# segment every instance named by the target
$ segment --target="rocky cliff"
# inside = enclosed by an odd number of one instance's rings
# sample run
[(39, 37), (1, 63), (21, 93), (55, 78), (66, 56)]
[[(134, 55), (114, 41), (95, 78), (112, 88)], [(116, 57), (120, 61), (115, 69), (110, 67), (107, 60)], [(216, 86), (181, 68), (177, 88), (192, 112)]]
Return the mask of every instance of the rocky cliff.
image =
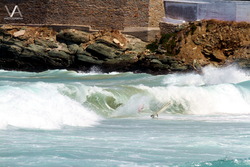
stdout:
[(195, 69), (210, 64), (217, 66), (227, 65), (232, 63), (236, 63), (240, 66), (244, 68), (250, 68), (250, 24), (245, 22), (234, 22), (211, 20), (207, 21), (203, 21), (193, 22), (185, 25), (177, 32), (163, 35), (160, 41), (155, 43), (155, 52), (163, 52), (168, 55), (171, 55), (191, 66)]
[(222, 22), (211, 20), (190, 23), (180, 28), (177, 32), (169, 34), (164, 34), (161, 38), (150, 44), (144, 42), (134, 37), (122, 34), (118, 31), (101, 31), (94, 33), (88, 33), (81, 31), (71, 29), (67, 29), (57, 32), (51, 29), (44, 27), (32, 27), (4, 26), (0, 28), (0, 68), (11, 70), (40, 71), (51, 69), (67, 69), (79, 71), (87, 71), (94, 67), (100, 68), (103, 72), (120, 71), (124, 72), (127, 71), (152, 73), (153, 74), (164, 74), (174, 72), (195, 70), (199, 71), (200, 67), (210, 64), (218, 66), (226, 65), (230, 63), (236, 63), (246, 68), (250, 67), (249, 56), (250, 58), (250, 24), (246, 23)]

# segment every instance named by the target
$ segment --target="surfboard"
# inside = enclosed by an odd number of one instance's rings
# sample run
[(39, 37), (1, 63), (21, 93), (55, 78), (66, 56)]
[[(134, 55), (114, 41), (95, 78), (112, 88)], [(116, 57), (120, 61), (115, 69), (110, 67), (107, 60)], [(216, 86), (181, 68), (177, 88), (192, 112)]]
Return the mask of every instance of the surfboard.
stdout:
[(161, 109), (156, 112), (155, 112), (150, 116), (153, 118), (155, 118), (157, 116), (158, 118), (158, 115), (164, 111), (169, 107), (170, 103), (169, 101), (168, 103), (167, 103), (164, 105), (163, 106)]

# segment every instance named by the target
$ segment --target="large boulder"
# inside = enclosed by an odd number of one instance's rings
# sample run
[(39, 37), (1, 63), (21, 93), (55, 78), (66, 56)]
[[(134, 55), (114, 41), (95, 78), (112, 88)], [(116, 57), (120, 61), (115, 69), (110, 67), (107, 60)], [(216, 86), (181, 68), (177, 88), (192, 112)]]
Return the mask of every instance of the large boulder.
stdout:
[(90, 45), (86, 48), (86, 51), (93, 55), (93, 56), (97, 57), (102, 60), (108, 59), (112, 59), (116, 57), (122, 53), (116, 49), (112, 47), (110, 47), (102, 43), (95, 43)]
[(68, 54), (63, 51), (52, 50), (48, 52), (48, 55), (51, 63), (54, 67), (65, 68), (69, 67), (73, 62), (73, 57), (69, 54)]
[(60, 42), (63, 42), (69, 44), (75, 43), (78, 44), (85, 43), (89, 41), (90, 41), (91, 37), (91, 35), (90, 34), (85, 32), (72, 29), (65, 29), (67, 30), (63, 30), (56, 35), (56, 39)]
[(86, 52), (79, 54), (76, 55), (76, 59), (79, 63), (83, 64), (96, 65), (100, 65), (105, 61), (101, 60), (100, 60), (94, 57), (92, 57), (92, 55)]

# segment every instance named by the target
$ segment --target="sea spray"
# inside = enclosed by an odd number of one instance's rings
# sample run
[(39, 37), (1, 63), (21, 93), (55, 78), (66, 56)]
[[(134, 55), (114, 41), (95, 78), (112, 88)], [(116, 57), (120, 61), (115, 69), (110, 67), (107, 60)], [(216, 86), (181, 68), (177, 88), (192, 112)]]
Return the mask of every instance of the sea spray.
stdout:
[(0, 104), (1, 108), (0, 115), (1, 128), (6, 128), (7, 126), (11, 126), (23, 128), (53, 129), (59, 129), (64, 126), (91, 126), (96, 124), (101, 118), (93, 112), (86, 108), (76, 101), (62, 94), (58, 91), (58, 87), (63, 86), (59, 84), (50, 84), (38, 82), (39, 83), (34, 83), (26, 84), (28, 83), (19, 84), (19, 86), (8, 86), (1, 89), (0, 94)]
[(179, 74), (174, 74), (166, 75), (163, 82), (164, 84), (179, 85), (179, 86), (184, 85), (188, 85), (188, 86), (192, 85), (196, 86), (209, 85), (221, 84), (228, 83), (237, 83), (250, 80), (250, 77), (249, 72), (243, 70), (238, 68), (237, 66), (229, 66), (222, 68), (217, 68), (210, 66), (208, 66), (203, 68), (200, 74), (195, 73)]

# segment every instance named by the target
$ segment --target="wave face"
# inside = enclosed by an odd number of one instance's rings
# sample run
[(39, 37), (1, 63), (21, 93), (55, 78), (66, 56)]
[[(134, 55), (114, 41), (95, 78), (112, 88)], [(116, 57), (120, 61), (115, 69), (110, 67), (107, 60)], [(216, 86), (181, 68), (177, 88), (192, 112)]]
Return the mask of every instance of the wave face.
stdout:
[(211, 67), (204, 68), (201, 74), (196, 74), (192, 73), (182, 74), (160, 75), (154, 76), (146, 74), (120, 73), (113, 73), (105, 74), (96, 72), (86, 73), (79, 73), (63, 70), (56, 70), (39, 73), (0, 71), (0, 128), (3, 129), (9, 127), (47, 129), (59, 129), (65, 126), (79, 126), (81, 127), (97, 125), (102, 119), (111, 118), (124, 118), (129, 117), (144, 118), (148, 118), (151, 113), (158, 110), (165, 104), (170, 102), (170, 107), (161, 114), (170, 117), (176, 115), (240, 115), (248, 116), (250, 113), (250, 77), (248, 73), (233, 66), (218, 69)]

